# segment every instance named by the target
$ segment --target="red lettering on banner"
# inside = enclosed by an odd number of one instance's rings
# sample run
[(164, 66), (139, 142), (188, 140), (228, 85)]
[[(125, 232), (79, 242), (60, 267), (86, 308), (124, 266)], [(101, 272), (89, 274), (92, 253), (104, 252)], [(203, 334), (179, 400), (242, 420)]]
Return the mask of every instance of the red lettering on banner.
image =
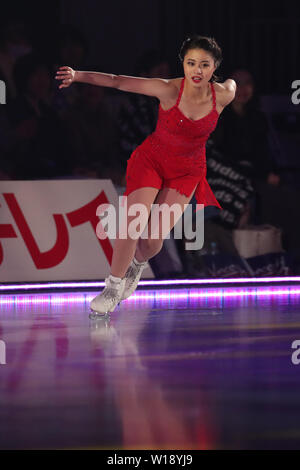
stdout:
[[(17, 238), (17, 235), (12, 225), (8, 224), (0, 224), (0, 238)], [(1, 243), (0, 244), (0, 265), (2, 264), (3, 260), (3, 249)]]
[(71, 226), (74, 227), (82, 224), (88, 222), (90, 222), (93, 228), (97, 240), (100, 244), (109, 263), (111, 265), (113, 251), (111, 243), (109, 239), (99, 240), (96, 234), (96, 228), (98, 223), (100, 223), (97, 215), (96, 214), (97, 207), (101, 204), (109, 203), (109, 202), (103, 190), (96, 198), (80, 208), (66, 214)]
[[(51, 249), (45, 252), (41, 252), (38, 246), (15, 196), (13, 193), (3, 193), (3, 195), (21, 235), (28, 250), (37, 269), (47, 269), (55, 266), (62, 262), (66, 256), (69, 248), (69, 238), (68, 229), (62, 214), (53, 214), (57, 235), (55, 244)], [(97, 225), (100, 223), (96, 211), (99, 205), (110, 203), (103, 190), (95, 199), (79, 208), (66, 214), (72, 228), (88, 222), (91, 224), (97, 240), (103, 250), (109, 264), (111, 264), (113, 251), (111, 243), (108, 238), (101, 240), (97, 237), (96, 232)], [(17, 238), (17, 235), (12, 225), (8, 224), (0, 224), (0, 238)], [(3, 250), (0, 243), (0, 265), (3, 260)]]
[(68, 230), (62, 214), (53, 214), (54, 221), (56, 226), (57, 236), (55, 244), (51, 249), (45, 252), (40, 251), (28, 225), (20, 207), (13, 193), (3, 193), (3, 195), (16, 223), (35, 265), (37, 269), (45, 269), (53, 267), (59, 264), (65, 257), (68, 251), (69, 245), (69, 239)]

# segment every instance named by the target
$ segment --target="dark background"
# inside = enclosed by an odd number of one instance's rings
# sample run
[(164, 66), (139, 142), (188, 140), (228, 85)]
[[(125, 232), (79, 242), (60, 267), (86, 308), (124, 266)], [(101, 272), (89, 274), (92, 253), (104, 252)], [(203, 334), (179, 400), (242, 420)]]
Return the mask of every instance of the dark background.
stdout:
[(139, 0), (106, 2), (95, 0), (67, 0), (63, 1), (53, 0), (49, 2), (29, 0), (25, 2), (13, 1), (2, 3), (0, 23), (10, 16), (18, 16), (27, 20), (31, 27), (32, 34), (38, 46), (46, 53), (50, 53), (55, 39), (56, 28), (59, 23), (71, 24), (78, 27), (85, 35), (89, 43), (88, 63), (99, 64), (99, 71), (131, 75), (136, 58), (148, 47), (158, 47), (165, 53), (170, 63), (174, 77), (183, 72), (177, 57), (180, 46), (185, 36), (193, 32), (214, 37), (223, 49), (224, 61), (218, 73), (226, 79), (232, 68), (245, 67), (253, 73), (259, 90), (263, 94), (290, 92), (292, 80), (298, 79), (300, 30), (300, 6), (297, 0), (281, 1), (252, 0), (244, 3), (239, 0), (218, 0), (205, 2), (197, 0)]
[[(282, 228), (284, 250), (293, 256), (294, 267), (288, 272), (300, 274), (299, 219), (300, 178), (299, 139), (300, 107), (292, 103), (292, 82), (299, 80), (300, 2), (295, 0), (252, 0), (244, 3), (239, 0), (177, 0), (111, 1), (89, 0), (39, 1), (33, 0), (18, 2), (13, 0), (1, 5), (0, 34), (11, 19), (25, 22), (31, 45), (50, 66), (46, 79), (37, 75), (34, 91), (35, 109), (25, 92), (14, 100), (12, 93), (0, 115), (0, 179), (21, 179), (90, 177), (109, 178), (118, 186), (123, 187), (126, 164), (132, 151), (155, 129), (158, 101), (148, 96), (120, 92), (113, 89), (76, 83), (66, 90), (58, 90), (55, 72), (59, 66), (68, 65), (77, 70), (93, 70), (101, 72), (133, 76), (150, 72), (152, 66), (163, 63), (167, 65), (159, 78), (183, 77), (183, 68), (178, 56), (182, 44), (188, 35), (196, 34), (214, 37), (223, 50), (223, 61), (217, 72), (220, 81), (227, 80), (238, 69), (246, 69), (253, 79), (254, 91), (253, 109), (249, 106), (245, 117), (240, 118), (230, 105), (222, 114), (216, 131), (212, 136), (215, 147), (229, 166), (235, 154), (239, 160), (248, 160), (257, 173), (251, 177), (256, 185), (254, 196), (249, 195), (247, 205), (237, 216), (250, 212), (249, 222), (256, 225), (269, 224)], [(76, 29), (72, 52), (63, 33)], [(160, 51), (162, 60), (152, 64), (147, 53), (152, 50)], [(39, 93), (47, 91), (50, 83), (50, 102), (45, 104)], [(221, 245), (228, 233), (220, 232), (220, 253), (224, 249)], [(211, 231), (214, 244), (217, 229), (213, 226)], [(268, 159), (272, 166), (262, 174)], [(158, 260), (158, 266), (168, 265), (168, 261)], [(277, 182), (269, 182), (269, 176), (275, 175)], [(256, 102), (260, 104), (262, 113), (254, 108)], [(77, 33), (82, 54), (78, 53)], [(137, 71), (141, 56), (143, 67)], [(208, 212), (208, 219), (213, 219), (214, 214)], [(191, 264), (183, 257), (186, 268)], [(212, 157), (213, 147), (206, 155)], [(226, 227), (230, 235), (232, 227)], [(223, 121), (223, 142), (221, 137)]]

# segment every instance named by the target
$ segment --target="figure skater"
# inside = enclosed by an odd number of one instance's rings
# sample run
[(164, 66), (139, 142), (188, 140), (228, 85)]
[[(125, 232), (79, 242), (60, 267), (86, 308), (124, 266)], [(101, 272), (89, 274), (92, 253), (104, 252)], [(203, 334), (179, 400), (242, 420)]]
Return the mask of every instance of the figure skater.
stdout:
[[(185, 39), (180, 49), (179, 58), (184, 68), (184, 77), (169, 79), (135, 77), (87, 71), (76, 71), (67, 66), (60, 67), (55, 78), (62, 80), (59, 88), (69, 87), (75, 81), (107, 87), (111, 87), (124, 91), (157, 97), (160, 103), (156, 129), (132, 153), (127, 163), (126, 176), (126, 189), (123, 196), (127, 196), (127, 227), (135, 217), (128, 215), (132, 204), (143, 204), (147, 217), (141, 223), (148, 236), (134, 237), (128, 228), (125, 237), (120, 237), (120, 231), (115, 241), (110, 274), (105, 280), (106, 287), (90, 302), (91, 311), (90, 318), (96, 318), (114, 310), (121, 300), (128, 298), (135, 290), (148, 260), (154, 256), (161, 250), (164, 239), (178, 221), (194, 193), (198, 204), (221, 207), (212, 192), (206, 180), (206, 162), (205, 145), (208, 138), (217, 125), (218, 118), (223, 109), (234, 99), (236, 87), (235, 80), (228, 79), (222, 83), (217, 83), (215, 72), (222, 60), (222, 50), (213, 38), (195, 35)], [(167, 234), (163, 222), (163, 209), (155, 219), (154, 212), (162, 206), (169, 208), (174, 204), (180, 208), (180, 213), (172, 214)], [(154, 220), (160, 224), (158, 230), (159, 236), (151, 237)]]

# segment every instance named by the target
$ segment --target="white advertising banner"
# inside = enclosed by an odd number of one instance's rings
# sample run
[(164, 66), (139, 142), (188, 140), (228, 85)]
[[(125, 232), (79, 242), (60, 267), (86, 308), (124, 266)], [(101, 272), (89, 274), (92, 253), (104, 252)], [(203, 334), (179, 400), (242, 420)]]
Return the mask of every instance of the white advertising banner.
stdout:
[[(118, 217), (119, 197), (111, 181), (105, 180), (91, 179), (87, 180), (49, 180), (27, 181), (0, 181), (0, 282), (33, 282), (67, 280), (102, 280), (109, 274), (113, 248), (114, 240), (107, 238), (102, 240), (97, 237), (96, 228), (100, 220), (96, 213), (97, 208), (102, 204), (112, 204), (115, 208)], [(143, 273), (143, 278), (154, 278), (153, 272), (149, 266)]]

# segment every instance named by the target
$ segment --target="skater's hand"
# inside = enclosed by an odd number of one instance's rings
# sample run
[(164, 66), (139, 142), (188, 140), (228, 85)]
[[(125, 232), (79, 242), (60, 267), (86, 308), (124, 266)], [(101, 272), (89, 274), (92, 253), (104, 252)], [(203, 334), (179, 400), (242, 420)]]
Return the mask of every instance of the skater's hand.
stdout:
[(55, 79), (63, 80), (61, 81), (63, 82), (59, 85), (59, 89), (69, 87), (75, 80), (76, 71), (74, 70), (70, 67), (66, 66), (61, 66), (63, 67), (59, 67), (58, 71), (56, 73)]

